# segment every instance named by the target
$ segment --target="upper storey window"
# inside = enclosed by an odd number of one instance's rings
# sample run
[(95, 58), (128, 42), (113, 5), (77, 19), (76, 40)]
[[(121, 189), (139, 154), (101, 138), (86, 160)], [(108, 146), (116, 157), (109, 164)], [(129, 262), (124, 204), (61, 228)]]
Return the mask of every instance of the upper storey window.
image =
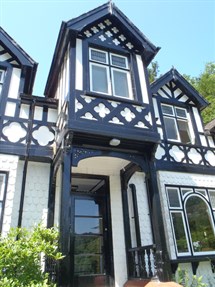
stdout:
[(4, 77), (5, 71), (0, 69), (0, 94), (1, 96), (2, 86), (3, 88)]
[(164, 104), (162, 104), (162, 110), (165, 128), (167, 139), (184, 143), (191, 143), (191, 137), (189, 125), (187, 112), (186, 109), (172, 106)]
[(119, 97), (128, 98), (132, 99), (131, 76), (127, 57), (104, 51), (90, 48), (90, 89), (92, 92), (96, 92), (108, 95), (111, 95)]

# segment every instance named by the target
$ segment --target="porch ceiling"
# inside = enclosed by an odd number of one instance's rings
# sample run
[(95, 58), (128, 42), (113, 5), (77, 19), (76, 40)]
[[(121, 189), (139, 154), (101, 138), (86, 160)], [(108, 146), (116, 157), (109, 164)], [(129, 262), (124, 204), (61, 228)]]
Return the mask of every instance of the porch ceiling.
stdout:
[(130, 162), (126, 160), (118, 158), (112, 157), (92, 157), (80, 161), (77, 167), (72, 167), (72, 172), (75, 173), (91, 174), (102, 175), (110, 176), (111, 175), (118, 175), (120, 174), (120, 170), (126, 167)]

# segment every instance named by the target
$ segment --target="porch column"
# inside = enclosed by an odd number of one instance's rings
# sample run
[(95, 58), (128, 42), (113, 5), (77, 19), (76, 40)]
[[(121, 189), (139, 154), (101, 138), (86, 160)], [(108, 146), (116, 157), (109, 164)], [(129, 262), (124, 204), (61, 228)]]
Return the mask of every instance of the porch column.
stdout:
[(162, 212), (161, 208), (161, 204), (158, 186), (156, 172), (154, 162), (150, 160), (149, 165), (149, 175), (147, 180), (148, 184), (149, 197), (151, 206), (151, 212), (152, 224), (154, 239), (156, 246), (156, 265), (159, 279), (162, 281), (167, 281), (171, 280), (171, 269), (169, 257), (167, 249), (166, 242), (164, 227)]
[(113, 247), (114, 267), (115, 287), (122, 287), (127, 279), (127, 272), (126, 259), (124, 230), (123, 217), (123, 212), (121, 190), (121, 183), (119, 175), (110, 175), (110, 187), (111, 209), (112, 229), (113, 243)]
[(61, 199), (60, 222), (60, 243), (61, 251), (65, 257), (60, 263), (59, 278), (59, 286), (66, 287), (70, 286), (72, 270), (71, 270), (70, 251), (70, 231), (71, 219), (70, 214), (71, 192), (71, 167), (72, 149), (70, 148), (65, 149), (63, 154), (62, 169), (62, 182)]

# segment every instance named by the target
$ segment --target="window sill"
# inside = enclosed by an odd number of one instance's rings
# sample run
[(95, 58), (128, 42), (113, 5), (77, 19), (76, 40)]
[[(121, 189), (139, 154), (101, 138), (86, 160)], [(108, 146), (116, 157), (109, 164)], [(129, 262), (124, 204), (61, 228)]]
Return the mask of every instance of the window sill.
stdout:
[(173, 264), (177, 263), (181, 263), (196, 262), (207, 261), (209, 260), (214, 261), (215, 259), (215, 254), (213, 255), (211, 254), (207, 255), (203, 254), (205, 255), (200, 255), (186, 256), (178, 257), (177, 259), (171, 260), (170, 260)]
[(143, 103), (132, 99), (127, 98), (119, 97), (108, 95), (106, 95), (99, 93), (87, 91), (85, 91), (84, 95), (96, 97), (105, 99), (114, 101), (118, 102), (122, 102), (141, 106), (146, 104)]

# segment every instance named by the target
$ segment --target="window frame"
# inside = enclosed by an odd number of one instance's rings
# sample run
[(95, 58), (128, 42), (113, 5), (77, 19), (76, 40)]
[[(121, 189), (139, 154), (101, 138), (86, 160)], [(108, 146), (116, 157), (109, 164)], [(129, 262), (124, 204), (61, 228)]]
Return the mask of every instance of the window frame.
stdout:
[[(161, 111), (163, 119), (165, 132), (166, 138), (169, 141), (174, 142), (178, 142), (184, 144), (193, 144), (192, 130), (191, 123), (191, 122), (187, 108), (182, 107), (165, 103), (161, 103)], [(176, 134), (177, 138), (176, 139), (169, 137), (168, 138), (168, 133), (167, 128), (165, 122), (165, 118), (174, 120), (174, 125), (176, 130)], [(183, 142), (181, 137), (179, 124), (178, 121), (185, 122), (187, 125), (188, 130), (187, 133), (190, 141), (188, 142)], [(170, 107), (172, 111), (172, 114), (166, 113), (163, 109), (162, 107)], [(185, 113), (185, 117), (177, 114), (177, 109), (179, 110), (183, 110)]]
[[(133, 100), (134, 100), (134, 97), (132, 87), (131, 68), (130, 68), (128, 56), (119, 54), (113, 52), (95, 48), (93, 47), (89, 47), (89, 86), (90, 92), (97, 93), (109, 96), (111, 96), (124, 99)], [(107, 94), (106, 92), (96, 91), (93, 87), (93, 77), (92, 66), (96, 66), (105, 67), (106, 71), (107, 87), (108, 87)], [(128, 96), (121, 96), (116, 94), (116, 90), (114, 77), (114, 71), (116, 71), (121, 72), (121, 73), (126, 75), (126, 79), (128, 92)], [(105, 54), (105, 62), (104, 62), (98, 60), (92, 59), (92, 51), (97, 51)], [(119, 65), (113, 63), (113, 59), (112, 56), (115, 56), (120, 58), (125, 59), (125, 67), (123, 67)]]
[[(214, 233), (215, 238), (215, 204), (213, 207), (210, 195), (211, 191), (215, 193), (215, 188), (193, 187), (182, 186), (172, 185), (166, 185), (165, 188), (168, 206), (168, 208), (174, 242), (176, 253), (178, 257), (189, 256), (202, 256), (215, 254), (214, 253), (215, 250), (207, 251), (198, 251), (194, 250), (193, 245), (191, 233), (186, 208), (186, 204), (189, 198), (193, 197), (197, 197), (204, 201), (207, 206), (209, 213), (209, 221), (211, 222), (211, 226)], [(179, 252), (178, 249), (177, 242), (175, 234), (175, 229), (172, 216), (173, 213), (181, 213), (183, 221), (187, 244), (189, 252)], [(168, 189), (177, 189), (179, 194), (179, 198), (181, 203), (181, 208), (175, 207), (171, 207), (169, 200)], [(186, 189), (187, 191), (185, 194), (183, 193)], [(206, 194), (200, 193), (204, 191)]]
[(0, 199), (1, 207), (0, 212), (1, 210), (0, 215), (0, 233), (2, 230), (4, 214), (5, 205), (6, 197), (7, 187), (8, 177), (8, 173), (3, 171), (0, 171), (0, 177), (3, 177), (3, 186), (0, 186)]

